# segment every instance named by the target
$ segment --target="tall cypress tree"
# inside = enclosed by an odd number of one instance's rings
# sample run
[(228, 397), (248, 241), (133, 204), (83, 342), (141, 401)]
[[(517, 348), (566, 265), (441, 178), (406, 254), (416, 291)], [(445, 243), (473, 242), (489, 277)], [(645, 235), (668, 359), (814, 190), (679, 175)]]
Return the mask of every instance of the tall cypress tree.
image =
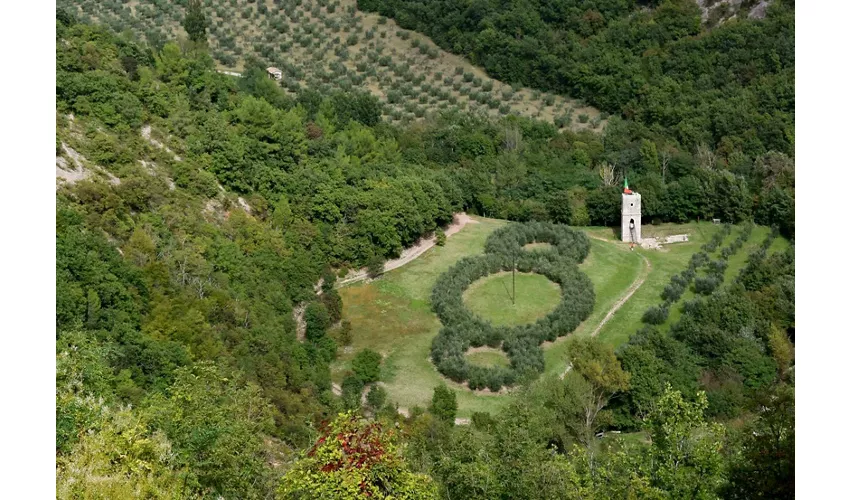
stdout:
[(198, 43), (207, 43), (206, 35), (207, 21), (203, 12), (201, 0), (188, 0), (187, 12), (183, 22), (183, 26), (187, 33), (191, 41)]

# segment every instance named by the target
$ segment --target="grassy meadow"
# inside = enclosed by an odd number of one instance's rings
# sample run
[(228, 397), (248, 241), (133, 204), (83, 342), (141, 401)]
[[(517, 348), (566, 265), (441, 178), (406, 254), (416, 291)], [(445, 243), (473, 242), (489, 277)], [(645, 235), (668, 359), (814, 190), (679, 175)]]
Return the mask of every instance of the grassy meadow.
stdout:
[(508, 367), (510, 364), (509, 360), (504, 352), (498, 349), (482, 346), (482, 347), (470, 349), (466, 355), (467, 360), (473, 364), (481, 366), (501, 366)]
[[(432, 248), (416, 260), (371, 282), (361, 282), (340, 289), (344, 304), (344, 318), (351, 321), (354, 341), (351, 349), (346, 349), (332, 366), (332, 378), (339, 383), (350, 368), (350, 360), (359, 349), (372, 348), (385, 356), (381, 377), (392, 400), (404, 408), (427, 406), (435, 386), (444, 381), (458, 393), (459, 417), (468, 417), (475, 411), (496, 411), (508, 403), (511, 395), (471, 391), (442, 377), (429, 361), (430, 345), (442, 325), (430, 308), (429, 295), (437, 278), (462, 257), (483, 253), (484, 242), (491, 232), (508, 222), (473, 216), (474, 221), (448, 239), (445, 246)], [(611, 228), (580, 228), (592, 238), (589, 257), (578, 266), (593, 282), (597, 300), (593, 312), (571, 335), (590, 335), (598, 328), (608, 313), (636, 281), (643, 278), (643, 284), (609, 319), (597, 333), (600, 339), (618, 347), (643, 325), (640, 320), (647, 307), (661, 302), (660, 294), (672, 275), (685, 269), (691, 256), (722, 227), (708, 222), (643, 227), (644, 238), (689, 233), (689, 242), (666, 245), (660, 250), (629, 249)], [(499, 324), (521, 324), (544, 315), (557, 305), (560, 295), (557, 285), (537, 274), (517, 273), (517, 305), (510, 302), (511, 273), (501, 273), (478, 280), (464, 293), (464, 303), (475, 313)], [(562, 373), (566, 366), (567, 337), (543, 345), (546, 374)], [(768, 228), (756, 227), (744, 247), (730, 259), (726, 283), (736, 276), (750, 251), (761, 243), (768, 232)], [(470, 362), (484, 366), (509, 364), (505, 354), (493, 349), (475, 349), (466, 354)], [(787, 247), (788, 242), (778, 237), (770, 251), (777, 251)], [(736, 227), (719, 248), (734, 240), (742, 228)], [(670, 323), (679, 317), (681, 300), (671, 312)]]
[[(516, 273), (514, 292), (511, 272), (501, 272), (480, 279), (471, 285), (463, 294), (464, 305), (472, 312), (498, 326), (512, 326), (531, 323), (551, 312), (559, 303), (561, 298), (560, 286), (539, 274), (529, 273)], [(515, 294), (515, 300), (511, 299)]]

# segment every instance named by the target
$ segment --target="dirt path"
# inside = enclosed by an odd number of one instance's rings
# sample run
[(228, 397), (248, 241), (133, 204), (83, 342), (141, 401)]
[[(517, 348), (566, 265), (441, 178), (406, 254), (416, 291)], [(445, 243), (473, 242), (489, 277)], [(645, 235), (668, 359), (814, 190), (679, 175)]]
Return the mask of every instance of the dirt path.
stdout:
[[(611, 307), (605, 316), (591, 333), (590, 336), (595, 337), (613, 316), (632, 296), (642, 285), (647, 277), (651, 269), (651, 262), (643, 255), (639, 254), (646, 265), (643, 270), (627, 290), (625, 294)], [(573, 366), (569, 365), (561, 375), (560, 378), (563, 379)], [(588, 236), (594, 239), (611, 243), (611, 241), (603, 238), (592, 236)]]
[(646, 265), (643, 271), (628, 289), (625, 295), (620, 298), (611, 308), (603, 319), (592, 332), (590, 337), (595, 337), (616, 312), (620, 308), (624, 305), (639, 288), (643, 284), (651, 269), (651, 263), (645, 256), (640, 255)]
[[(408, 248), (403, 250), (399, 258), (390, 260), (385, 263), (384, 273), (399, 268), (419, 257), (436, 244), (436, 235), (423, 239), (416, 244)], [(451, 225), (444, 231), (447, 238), (461, 230), (468, 223), (479, 223), (472, 219), (463, 211), (454, 215), (454, 219)], [(337, 282), (337, 287), (361, 281), (367, 278), (367, 270), (364, 268), (351, 273), (343, 279)]]

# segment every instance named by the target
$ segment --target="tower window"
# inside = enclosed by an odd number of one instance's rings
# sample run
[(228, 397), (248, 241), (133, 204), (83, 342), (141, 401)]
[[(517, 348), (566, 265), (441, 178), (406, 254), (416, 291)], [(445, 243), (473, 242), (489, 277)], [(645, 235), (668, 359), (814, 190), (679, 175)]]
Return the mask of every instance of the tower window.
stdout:
[(633, 207), (634, 205), (634, 203), (630, 203), (630, 206)]

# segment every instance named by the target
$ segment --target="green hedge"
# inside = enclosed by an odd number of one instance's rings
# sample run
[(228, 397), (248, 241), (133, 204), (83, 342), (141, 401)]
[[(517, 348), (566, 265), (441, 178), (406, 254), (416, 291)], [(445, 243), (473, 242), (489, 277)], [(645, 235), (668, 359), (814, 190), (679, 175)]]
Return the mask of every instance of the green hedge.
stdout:
[(524, 246), (531, 243), (549, 243), (554, 247), (550, 250), (535, 250), (535, 252), (547, 253), (553, 253), (577, 263), (581, 262), (587, 257), (590, 247), (589, 238), (583, 233), (564, 225), (545, 222), (530, 222), (522, 224), (511, 224), (494, 231), (485, 243), (485, 253), (492, 254), (514, 255), (523, 250)]
[[(432, 360), (442, 374), (457, 382), (468, 382), (470, 389), (489, 388), (495, 392), (505, 385), (512, 385), (520, 379), (538, 376), (544, 369), (543, 355), (540, 345), (543, 341), (552, 341), (571, 332), (591, 313), (595, 300), (592, 282), (576, 265), (588, 255), (589, 241), (583, 233), (556, 224), (530, 223), (526, 224), (512, 224), (493, 233), (485, 243), (485, 255), (464, 258), (438, 278), (431, 296), (432, 306), (444, 326), (433, 342), (431, 352)], [(469, 311), (463, 304), (463, 292), (474, 282), (493, 273), (512, 270), (514, 265), (519, 272), (539, 273), (561, 286), (562, 298), (560, 304), (549, 314), (533, 323), (519, 326), (497, 326)], [(465, 357), (465, 352), (471, 347), (486, 346), (503, 349), (510, 361), (510, 367), (483, 367), (470, 364)], [(555, 248), (548, 251), (522, 252), (522, 246), (535, 241), (552, 243)]]

